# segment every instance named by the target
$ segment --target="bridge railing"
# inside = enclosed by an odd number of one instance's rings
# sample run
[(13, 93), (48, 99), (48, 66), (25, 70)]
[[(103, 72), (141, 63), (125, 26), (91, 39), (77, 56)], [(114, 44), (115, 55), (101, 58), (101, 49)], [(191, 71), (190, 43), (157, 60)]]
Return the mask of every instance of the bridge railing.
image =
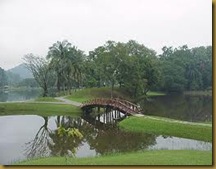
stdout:
[(132, 114), (141, 112), (141, 108), (137, 105), (126, 100), (121, 99), (117, 98), (113, 99), (97, 98), (98, 99), (94, 99), (87, 101), (83, 102), (82, 108), (83, 107), (90, 105), (108, 105), (119, 108), (125, 111), (126, 112), (130, 113)]

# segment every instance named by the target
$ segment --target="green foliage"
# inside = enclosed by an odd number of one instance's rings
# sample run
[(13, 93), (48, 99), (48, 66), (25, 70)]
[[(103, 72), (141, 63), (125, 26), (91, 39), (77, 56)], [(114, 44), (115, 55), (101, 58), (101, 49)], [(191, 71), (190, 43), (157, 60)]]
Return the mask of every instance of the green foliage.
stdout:
[(44, 116), (57, 115), (79, 115), (81, 112), (80, 108), (70, 105), (63, 104), (39, 103), (0, 103), (0, 115), (40, 115)]
[(185, 45), (178, 48), (173, 49), (172, 47), (163, 47), (163, 53), (160, 57), (161, 67), (160, 66), (162, 80), (159, 85), (161, 89), (170, 92), (170, 91), (181, 92), (187, 90), (191, 91), (196, 90), (205, 90), (212, 86), (212, 46), (203, 47), (203, 46), (190, 49)]
[[(87, 88), (80, 90), (72, 92), (72, 94), (71, 95), (66, 97), (68, 99), (73, 101), (82, 102), (92, 99), (97, 98), (110, 98), (111, 92), (109, 88), (107, 87), (104, 87), (100, 88)], [(124, 90), (120, 88), (114, 88), (113, 91), (113, 97), (123, 98), (129, 100), (130, 100), (130, 95)]]
[(7, 77), (5, 73), (4, 68), (3, 70), (0, 66), (0, 89), (4, 87), (4, 86), (8, 84), (7, 81)]
[(79, 138), (80, 139), (84, 138), (83, 137), (82, 133), (76, 128), (70, 128), (70, 127), (66, 129), (62, 126), (60, 126), (59, 128), (58, 126), (57, 132), (60, 137), (66, 136), (74, 138), (75, 137)]
[[(91, 76), (86, 75), (86, 80), (92, 83), (87, 83), (88, 87), (95, 85), (99, 87), (103, 86), (107, 86), (111, 87), (111, 93), (116, 85), (126, 89), (130, 92), (131, 96), (135, 98), (147, 93), (147, 91), (151, 89), (158, 82), (159, 76), (159, 71), (157, 68), (158, 63), (156, 56), (156, 52), (132, 40), (126, 43), (123, 43), (111, 41), (107, 41), (104, 46), (100, 46), (93, 51), (89, 52), (88, 63), (88, 68), (86, 74), (90, 73)], [(112, 98), (112, 92), (111, 95)]]
[(24, 79), (20, 82), (18, 84), (19, 87), (23, 86), (22, 87), (24, 86), (27, 87), (39, 87), (37, 83), (34, 78), (25, 78), (27, 79)]
[(72, 87), (77, 88), (81, 85), (82, 81), (83, 61), (84, 57), (84, 53), (80, 50), (75, 47), (76, 46), (71, 46), (71, 42), (70, 44), (67, 40), (61, 41), (63, 42), (58, 41), (52, 45), (49, 49), (48, 56), (47, 54), (47, 59), (50, 59), (50, 68), (56, 72), (56, 77), (57, 84), (56, 82), (58, 92), (62, 90), (71, 90)]
[[(205, 47), (201, 46), (190, 49), (185, 45), (175, 48), (166, 46), (162, 48), (163, 53), (157, 56), (155, 51), (133, 40), (130, 40), (126, 43), (112, 41), (108, 41), (103, 45), (96, 48), (86, 56), (83, 51), (78, 49), (66, 40), (62, 41), (63, 42), (58, 41), (52, 45), (49, 49), (47, 57), (49, 61), (47, 72), (52, 72), (52, 83), (48, 84), (48, 88), (56, 84), (56, 89), (60, 92), (68, 91), (70, 95), (72, 89), (95, 87), (109, 87), (111, 92), (110, 97), (113, 97), (113, 92), (115, 87), (123, 88), (128, 91), (133, 99), (138, 99), (146, 94), (150, 90), (155, 90), (169, 92), (182, 92), (187, 90), (191, 91), (196, 90), (206, 90), (212, 87), (212, 47), (210, 46)], [(46, 90), (47, 86), (39, 85)], [(44, 79), (49, 79), (48, 77)]]
[(6, 72), (6, 74), (9, 87), (10, 86), (17, 86), (22, 80), (19, 74), (16, 74), (9, 71)]

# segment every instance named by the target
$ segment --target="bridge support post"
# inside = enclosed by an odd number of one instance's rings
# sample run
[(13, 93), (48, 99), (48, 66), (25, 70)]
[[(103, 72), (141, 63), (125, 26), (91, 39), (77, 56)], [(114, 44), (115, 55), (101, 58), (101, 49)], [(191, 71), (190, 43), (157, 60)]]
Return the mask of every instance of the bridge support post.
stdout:
[(100, 114), (100, 107), (98, 107), (97, 113)]

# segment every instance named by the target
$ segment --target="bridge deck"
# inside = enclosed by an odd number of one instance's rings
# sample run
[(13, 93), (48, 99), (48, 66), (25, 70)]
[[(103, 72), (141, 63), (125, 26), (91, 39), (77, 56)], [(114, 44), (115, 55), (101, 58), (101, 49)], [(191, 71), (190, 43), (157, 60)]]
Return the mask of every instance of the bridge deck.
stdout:
[(118, 109), (123, 112), (131, 115), (140, 114), (142, 110), (141, 110), (139, 106), (130, 102), (129, 101), (115, 98), (116, 99), (112, 99), (98, 98), (100, 99), (95, 99), (84, 102), (82, 106), (81, 107), (83, 110), (85, 107), (100, 106), (110, 106), (116, 109)]

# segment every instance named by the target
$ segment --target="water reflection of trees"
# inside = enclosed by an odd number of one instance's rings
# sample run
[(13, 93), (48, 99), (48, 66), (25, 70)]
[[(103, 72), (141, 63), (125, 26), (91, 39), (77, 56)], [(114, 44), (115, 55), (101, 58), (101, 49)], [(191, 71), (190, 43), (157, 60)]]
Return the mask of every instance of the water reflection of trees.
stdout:
[[(93, 118), (89, 115), (90, 116), (82, 116), (85, 120), (89, 126), (88, 128), (92, 128), (94, 131), (95, 129), (93, 137), (87, 135), (90, 133), (85, 133), (86, 136), (88, 136), (86, 140), (92, 149), (94, 149), (97, 153), (101, 154), (105, 154), (115, 152), (125, 152), (141, 150), (145, 149), (151, 145), (154, 145), (156, 142), (156, 136), (149, 134), (127, 132), (119, 129), (115, 123), (111, 122), (107, 124), (101, 122), (100, 118)], [(106, 116), (110, 116), (109, 112), (108, 114), (102, 114)]]
[[(55, 130), (49, 134), (50, 138), (53, 140), (54, 144), (48, 144), (52, 156), (57, 156), (74, 155), (76, 152), (78, 147), (82, 145), (82, 140), (84, 139), (77, 137), (73, 137), (73, 138), (67, 135), (64, 135), (62, 136), (58, 134), (58, 130)], [(75, 118), (63, 116), (57, 116), (57, 118), (56, 123), (57, 127), (63, 127), (66, 129), (70, 128), (68, 127), (78, 128), (79, 125), (80, 127), (80, 120)]]
[(181, 120), (202, 122), (205, 121), (211, 121), (212, 119), (212, 97), (202, 96), (194, 96), (174, 95), (170, 95), (166, 96), (163, 96), (150, 98), (143, 100), (139, 102), (141, 106), (144, 110), (144, 113), (148, 115), (153, 115), (167, 117)]
[[(77, 118), (68, 116), (56, 116), (56, 128), (53, 130), (49, 129), (48, 121), (48, 117), (44, 117), (44, 124), (40, 127), (33, 140), (28, 143), (26, 149), (26, 154), (28, 158), (43, 156), (64, 156), (72, 154), (76, 154), (77, 150), (85, 143), (89, 144), (91, 150), (95, 150), (96, 154), (104, 154), (114, 152), (126, 152), (131, 151), (142, 150), (155, 143), (156, 136), (152, 135), (145, 134), (141, 134), (126, 132), (121, 130), (116, 127), (114, 128), (109, 126), (108, 128), (104, 127), (102, 129), (93, 127), (94, 125), (81, 118)], [(82, 138), (75, 137), (61, 136), (58, 133), (58, 127), (62, 126), (66, 129), (70, 128), (74, 128), (78, 129), (83, 136)]]
[(34, 138), (34, 139), (27, 143), (26, 144), (25, 154), (26, 154), (28, 158), (36, 157), (41, 156), (45, 156), (49, 154), (49, 147), (48, 149), (47, 145), (52, 143), (51, 142), (49, 135), (51, 131), (51, 130), (48, 129), (48, 117), (43, 117), (44, 121), (44, 123), (39, 129)]
[(132, 151), (143, 150), (147, 148), (148, 146), (153, 145), (157, 142), (155, 142), (156, 137), (152, 135), (124, 132), (116, 128), (117, 129), (110, 129), (104, 132), (105, 131), (98, 131), (97, 136), (93, 139), (87, 140), (91, 148), (95, 149), (96, 152), (101, 154), (105, 154), (113, 152), (128, 152)]

